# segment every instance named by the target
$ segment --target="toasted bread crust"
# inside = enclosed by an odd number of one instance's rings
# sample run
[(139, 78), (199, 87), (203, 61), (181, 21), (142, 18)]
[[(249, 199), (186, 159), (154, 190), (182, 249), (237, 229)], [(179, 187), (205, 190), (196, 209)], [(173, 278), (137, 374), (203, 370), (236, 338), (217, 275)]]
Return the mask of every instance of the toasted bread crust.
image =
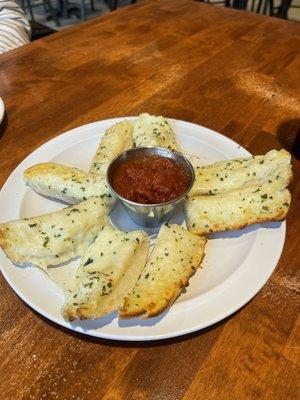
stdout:
[(196, 185), (189, 194), (190, 198), (185, 202), (185, 209), (188, 229), (192, 232), (201, 235), (209, 233), (241, 229), (249, 225), (272, 221), (280, 221), (286, 218), (291, 200), (290, 192), (286, 189), (293, 177), (291, 166), (291, 155), (285, 150), (271, 150), (266, 155), (250, 157), (242, 159), (228, 160), (205, 166), (196, 167)]
[(105, 177), (94, 173), (87, 173), (78, 169), (54, 163), (40, 163), (28, 168), (24, 173), (24, 180), (34, 191), (49, 198), (58, 200), (70, 204), (77, 204), (91, 197), (101, 197), (110, 207), (112, 204), (112, 200)]
[(132, 290), (138, 277), (145, 265), (147, 259), (149, 244), (149, 237), (142, 231), (134, 231), (127, 233), (122, 232), (108, 225), (100, 233), (95, 241), (90, 245), (83, 257), (76, 273), (76, 286), (73, 292), (68, 294), (65, 304), (62, 310), (63, 315), (66, 320), (82, 319), (93, 319), (101, 317), (117, 310), (122, 303), (125, 295)]
[(276, 181), (279, 175), (281, 180), (285, 182), (287, 186), (292, 179), (291, 156), (285, 149), (278, 151), (272, 150), (264, 155), (249, 157), (238, 159), (232, 159), (218, 162), (208, 165), (197, 165), (194, 161), (195, 178), (195, 182), (188, 196), (191, 198), (196, 196), (226, 193), (227, 192), (252, 186), (258, 187), (271, 181)]
[(92, 164), (90, 168), (90, 172), (101, 175), (105, 176), (108, 166), (112, 160), (124, 151), (132, 147), (133, 147), (133, 126), (132, 122), (128, 120), (124, 120), (117, 123), (112, 126), (106, 130), (100, 142), (97, 150), (93, 158)]
[(228, 231), (234, 231), (246, 228), (247, 226), (257, 224), (268, 222), (277, 222), (284, 221), (288, 212), (288, 209), (285, 213), (281, 212), (279, 215), (274, 218), (257, 218), (254, 222), (241, 224), (233, 225), (229, 227), (224, 227), (222, 226), (216, 227), (215, 226), (213, 230), (199, 229), (195, 228), (191, 228), (190, 231), (197, 235), (201, 236), (205, 234), (221, 232)]
[(168, 122), (164, 117), (160, 116), (155, 116), (144, 113), (139, 115), (138, 119), (134, 121), (134, 128), (133, 137), (134, 143), (136, 147), (147, 146), (155, 146), (162, 147), (177, 151), (180, 151), (180, 147), (176, 140), (176, 139), (171, 127)]
[[(120, 318), (131, 318), (135, 317), (148, 318), (156, 316), (160, 314), (173, 304), (180, 294), (183, 288), (187, 286), (190, 278), (195, 272), (200, 265), (204, 256), (205, 238), (198, 238), (177, 225), (169, 225), (167, 229), (164, 225), (160, 230), (155, 247), (151, 255), (149, 260), (132, 293), (124, 299), (124, 303), (119, 312)], [(165, 253), (167, 257), (160, 257)]]
[[(180, 295), (185, 287), (189, 287), (189, 279), (195, 274), (196, 270), (192, 270), (189, 276), (187, 276), (181, 281), (179, 283), (177, 287), (174, 291), (174, 295), (170, 297), (164, 297), (165, 304), (159, 306), (154, 302), (149, 303), (148, 305), (139, 311), (126, 311), (120, 310), (119, 313), (120, 318), (125, 319), (140, 317), (143, 319), (146, 319), (158, 316), (167, 310), (176, 300)], [(200, 266), (204, 258), (205, 254), (204, 251), (198, 261)]]
[(233, 193), (214, 196), (201, 196), (187, 200), (185, 207), (188, 229), (192, 232), (199, 235), (225, 231), (239, 230), (249, 225), (267, 222), (284, 220), (288, 212), (291, 200), (290, 192), (287, 189), (274, 191), (265, 185), (261, 187), (260, 191), (252, 189), (246, 189)]
[(30, 263), (45, 268), (50, 265), (57, 265), (61, 263), (83, 254), (87, 243), (93, 240), (96, 234), (101, 227), (107, 223), (107, 209), (104, 203), (99, 199), (94, 198), (82, 202), (75, 207), (67, 207), (61, 210), (51, 213), (31, 218), (27, 218), (6, 223), (0, 224), (0, 245), (12, 262), (21, 264)]

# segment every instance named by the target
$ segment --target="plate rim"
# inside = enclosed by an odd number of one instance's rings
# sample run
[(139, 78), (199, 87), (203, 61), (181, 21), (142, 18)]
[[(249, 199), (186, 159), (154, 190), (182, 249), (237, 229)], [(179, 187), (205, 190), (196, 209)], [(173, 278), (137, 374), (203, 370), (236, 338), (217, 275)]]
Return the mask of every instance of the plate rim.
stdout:
[[(228, 309), (225, 313), (221, 314), (201, 325), (195, 325), (192, 329), (188, 328), (169, 333), (150, 335), (134, 335), (108, 334), (95, 329), (91, 329), (84, 331), (79, 327), (73, 326), (68, 322), (63, 319), (60, 320), (32, 303), (12, 281), (9, 276), (9, 272), (5, 270), (5, 268), (0, 262), (0, 269), (6, 281), (20, 298), (34, 310), (54, 323), (81, 334), (104, 339), (123, 341), (147, 341), (168, 339), (174, 337), (183, 336), (196, 331), (199, 331), (215, 324), (233, 314), (251, 300), (261, 289), (270, 277), (277, 265), (281, 255), (285, 243), (286, 223), (284, 220), (279, 227), (281, 227), (280, 236), (281, 241), (278, 245), (276, 254), (272, 262), (273, 266), (269, 272), (251, 292), (250, 294), (244, 296), (235, 306)], [(37, 153), (46, 149), (49, 145), (65, 139), (85, 130), (96, 127), (100, 123), (106, 123), (110, 124), (125, 119), (134, 119), (138, 117), (132, 116), (130, 117), (120, 117), (101, 120), (79, 126), (58, 135), (42, 144), (25, 157), (11, 173), (2, 187), (0, 193), (4, 191), (6, 186), (15, 174), (17, 174), (22, 165)], [(187, 124), (193, 127), (203, 130), (205, 134), (214, 135), (219, 139), (231, 146), (235, 146), (242, 151), (251, 155), (247, 150), (231, 139), (221, 134), (210, 129), (194, 123), (186, 121), (170, 118), (166, 119), (172, 122)]]
[(0, 96), (0, 124), (1, 124), (4, 118), (5, 112), (5, 107), (3, 99)]

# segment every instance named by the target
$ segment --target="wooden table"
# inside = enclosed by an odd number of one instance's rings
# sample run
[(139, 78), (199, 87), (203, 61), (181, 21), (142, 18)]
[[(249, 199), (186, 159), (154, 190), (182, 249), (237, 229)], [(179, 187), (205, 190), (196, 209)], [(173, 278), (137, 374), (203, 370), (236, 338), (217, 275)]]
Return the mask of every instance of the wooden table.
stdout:
[[(7, 115), (0, 131), (0, 186), (23, 158), (48, 139), (79, 125), (115, 116), (134, 115), (144, 111), (198, 123), (220, 132), (237, 141), (254, 154), (261, 154), (273, 148), (290, 148), (300, 124), (299, 101), (300, 43), (300, 24), (213, 6), (187, 0), (153, 0), (139, 3), (35, 42), (0, 57), (0, 94), (6, 105)], [(0, 317), (0, 396), (2, 400), (34, 400), (145, 399), (150, 400), (230, 399), (297, 399), (297, 368), (299, 364), (299, 305), (297, 271), (300, 253), (299, 232), (299, 186), (299, 161), (293, 158), (294, 181), (291, 187), (293, 202), (287, 221), (287, 239), (282, 256), (270, 280), (252, 301), (230, 318), (206, 330), (177, 339), (150, 343), (120, 343), (81, 336), (59, 327), (40, 317), (21, 301), (1, 276)]]

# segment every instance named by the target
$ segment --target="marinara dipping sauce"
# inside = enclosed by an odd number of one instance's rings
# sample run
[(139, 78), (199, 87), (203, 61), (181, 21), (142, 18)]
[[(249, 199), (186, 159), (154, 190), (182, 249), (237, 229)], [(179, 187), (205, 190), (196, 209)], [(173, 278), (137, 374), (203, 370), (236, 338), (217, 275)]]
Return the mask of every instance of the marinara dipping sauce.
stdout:
[(189, 183), (189, 177), (183, 166), (168, 158), (157, 155), (147, 155), (142, 157), (125, 161), (117, 167), (113, 174), (111, 182), (114, 189), (121, 196), (131, 201), (143, 204), (156, 204), (168, 202), (182, 195), (187, 190)]

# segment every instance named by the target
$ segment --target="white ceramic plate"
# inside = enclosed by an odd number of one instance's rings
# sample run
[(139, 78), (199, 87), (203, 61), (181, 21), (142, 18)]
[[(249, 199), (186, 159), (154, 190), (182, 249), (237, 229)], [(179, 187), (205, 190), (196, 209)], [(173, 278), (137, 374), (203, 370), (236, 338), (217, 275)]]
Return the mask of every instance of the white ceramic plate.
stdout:
[(0, 125), (2, 121), (4, 116), (5, 110), (4, 104), (2, 99), (0, 96)]
[[(64, 299), (62, 289), (51, 281), (45, 273), (34, 267), (23, 268), (15, 266), (10, 262), (2, 250), (0, 250), (0, 264), (3, 275), (15, 292), (31, 307), (47, 318), (67, 328), (92, 336), (120, 340), (152, 340), (169, 338), (189, 333), (209, 326), (232, 314), (250, 300), (261, 288), (273, 272), (282, 251), (285, 235), (285, 223), (273, 223), (253, 226), (239, 231), (209, 235), (203, 266), (190, 281), (190, 285), (170, 309), (161, 316), (147, 320), (119, 320), (115, 313), (98, 320), (68, 323), (59, 314)], [(24, 217), (34, 216), (60, 209), (63, 205), (43, 198), (24, 185), (22, 178), (23, 171), (30, 166), (40, 162), (53, 161), (88, 170), (91, 160), (101, 136), (107, 128), (120, 119), (111, 119), (82, 126), (61, 135), (46, 143), (29, 155), (15, 170), (8, 179), (0, 193), (0, 221), (3, 222)], [(194, 124), (176, 120), (169, 120), (185, 153), (196, 155), (205, 160), (219, 160), (246, 156), (250, 154), (235, 142), (211, 130)], [(115, 224), (126, 229), (134, 229), (134, 225), (120, 211), (115, 210), (112, 217)]]

